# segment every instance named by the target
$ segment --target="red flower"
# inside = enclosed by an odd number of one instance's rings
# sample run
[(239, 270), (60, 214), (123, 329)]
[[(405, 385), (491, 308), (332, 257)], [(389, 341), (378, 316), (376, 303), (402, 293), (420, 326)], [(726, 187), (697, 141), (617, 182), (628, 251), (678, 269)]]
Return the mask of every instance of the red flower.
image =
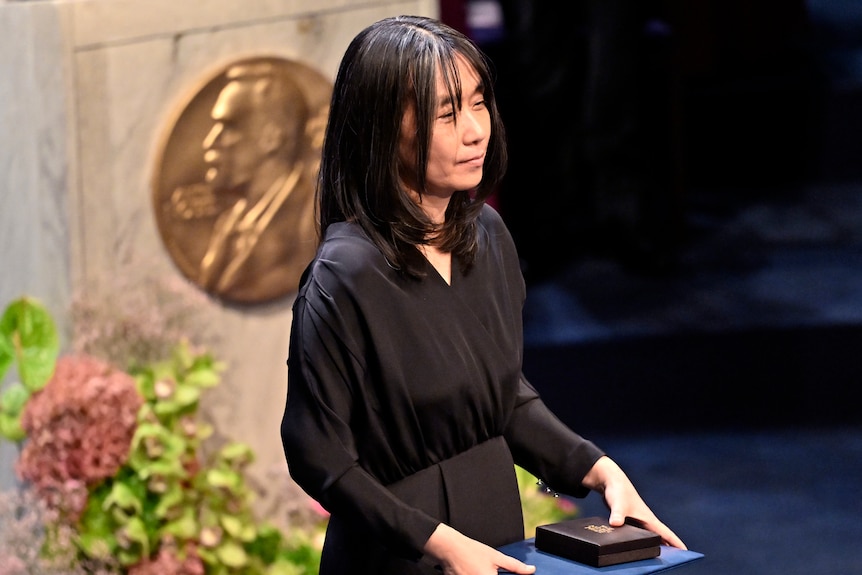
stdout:
[(132, 376), (98, 359), (84, 355), (61, 357), (50, 381), (28, 401), (22, 414), (21, 424), (28, 437), (16, 467), (20, 478), (32, 483), (37, 491), (51, 506), (77, 516), (85, 505), (87, 488), (113, 476), (127, 460), (131, 440), (136, 428), (136, 416), (143, 402)]

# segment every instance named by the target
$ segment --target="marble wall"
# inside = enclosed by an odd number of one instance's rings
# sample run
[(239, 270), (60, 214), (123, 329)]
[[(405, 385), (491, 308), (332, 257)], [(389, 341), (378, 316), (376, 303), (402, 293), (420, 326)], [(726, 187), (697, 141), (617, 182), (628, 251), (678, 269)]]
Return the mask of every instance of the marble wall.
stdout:
[[(349, 40), (364, 26), (384, 16), (400, 13), (439, 14), (436, 0), (75, 0), (30, 2), (0, 1), (0, 127), (0, 306), (25, 293), (42, 299), (58, 319), (67, 344), (70, 326), (68, 311), (72, 294), (95, 278), (119, 274), (180, 278), (159, 237), (152, 207), (151, 181), (159, 144), (167, 119), (208, 74), (243, 56), (274, 55), (300, 61), (331, 79)], [(215, 353), (229, 365), (222, 385), (209, 392), (203, 409), (222, 434), (250, 444), (259, 458), (250, 472), (263, 512), (278, 521), (292, 488), (282, 456), (278, 428), (286, 390), (286, 358), (292, 296), (264, 305), (237, 307), (204, 298), (206, 331), (215, 336)], [(10, 465), (16, 453), (5, 442), (0, 453), (0, 488), (14, 483)]]

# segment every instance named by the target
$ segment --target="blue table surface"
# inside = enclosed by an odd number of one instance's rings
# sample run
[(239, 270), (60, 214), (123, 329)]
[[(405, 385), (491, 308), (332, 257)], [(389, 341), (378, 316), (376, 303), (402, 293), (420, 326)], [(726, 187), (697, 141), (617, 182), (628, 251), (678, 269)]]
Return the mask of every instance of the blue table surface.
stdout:
[(503, 552), (520, 560), (525, 563), (536, 566), (536, 575), (589, 575), (599, 573), (613, 573), (617, 575), (643, 575), (663, 572), (680, 566), (703, 557), (702, 553), (689, 550), (684, 550), (662, 545), (660, 554), (657, 558), (636, 561), (603, 567), (594, 567), (540, 551), (535, 548), (534, 537), (523, 541), (507, 545), (499, 548)]

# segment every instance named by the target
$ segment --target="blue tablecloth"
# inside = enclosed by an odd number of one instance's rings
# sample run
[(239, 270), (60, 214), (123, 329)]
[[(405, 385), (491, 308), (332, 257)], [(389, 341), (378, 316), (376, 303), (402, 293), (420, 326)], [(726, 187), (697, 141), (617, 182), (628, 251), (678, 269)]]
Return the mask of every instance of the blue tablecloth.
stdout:
[(689, 550), (684, 550), (662, 545), (660, 555), (656, 558), (625, 563), (603, 567), (594, 567), (540, 551), (535, 548), (533, 537), (524, 541), (500, 547), (499, 550), (528, 564), (536, 566), (536, 575), (593, 575), (599, 573), (612, 573), (616, 575), (643, 575), (663, 572), (680, 566), (703, 557), (702, 553)]

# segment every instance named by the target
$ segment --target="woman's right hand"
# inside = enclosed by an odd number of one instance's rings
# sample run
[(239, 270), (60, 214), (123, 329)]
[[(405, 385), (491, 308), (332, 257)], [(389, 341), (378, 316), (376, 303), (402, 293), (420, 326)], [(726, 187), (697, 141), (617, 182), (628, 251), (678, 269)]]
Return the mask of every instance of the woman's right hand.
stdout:
[(519, 575), (527, 575), (535, 572), (535, 566), (528, 565), (491, 547), (464, 535), (446, 524), (440, 523), (426, 543), (424, 551), (439, 562), (445, 575), (496, 575), (499, 569)]

